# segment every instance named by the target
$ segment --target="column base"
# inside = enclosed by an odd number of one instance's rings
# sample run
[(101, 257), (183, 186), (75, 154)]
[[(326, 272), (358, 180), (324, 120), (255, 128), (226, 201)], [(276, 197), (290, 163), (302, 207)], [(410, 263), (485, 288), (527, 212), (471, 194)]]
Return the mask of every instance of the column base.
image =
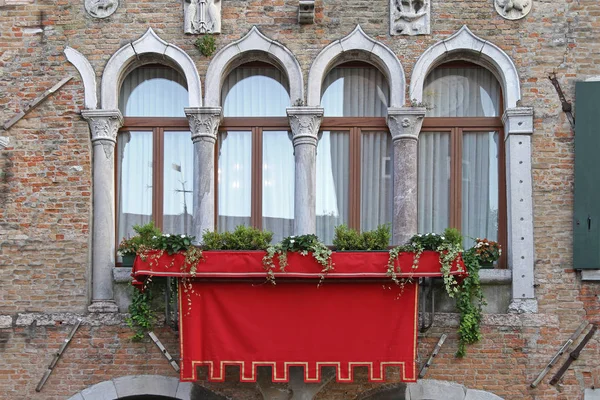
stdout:
[(508, 313), (514, 313), (518, 314), (529, 313), (538, 313), (538, 304), (536, 299), (514, 299), (510, 304), (508, 309)]
[(115, 301), (111, 300), (98, 300), (96, 301), (92, 301), (92, 304), (88, 306), (88, 312), (93, 313), (118, 313), (118, 307)]

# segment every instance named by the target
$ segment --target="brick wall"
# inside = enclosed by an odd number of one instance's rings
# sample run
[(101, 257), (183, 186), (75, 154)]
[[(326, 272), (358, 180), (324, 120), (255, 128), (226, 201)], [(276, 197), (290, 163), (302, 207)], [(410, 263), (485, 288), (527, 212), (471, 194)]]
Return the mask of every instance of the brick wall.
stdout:
[[(75, 78), (2, 135), (10, 138), (9, 148), (0, 151), (0, 315), (12, 316), (11, 328), (0, 329), (0, 350), (3, 362), (0, 375), (0, 398), (63, 399), (90, 385), (123, 374), (122, 365), (127, 365), (127, 374), (174, 374), (152, 343), (130, 344), (125, 326), (83, 326), (41, 394), (33, 392), (51, 355), (70, 328), (61, 325), (37, 327), (17, 325), (17, 314), (33, 312), (84, 312), (90, 295), (89, 265), (91, 198), (91, 157), (88, 126), (78, 114), (83, 107), (83, 85), (75, 68), (61, 54), (67, 44), (88, 57), (99, 79), (109, 57), (123, 45), (140, 37), (150, 26), (163, 39), (184, 49), (193, 59), (203, 80), (210, 60), (200, 55), (192, 44), (197, 37), (184, 35), (181, 1), (122, 0), (118, 11), (108, 19), (94, 20), (85, 13), (82, 0), (35, 1), (5, 2), (0, 13), (0, 123), (8, 120), (39, 95), (69, 74)], [(389, 36), (389, 3), (385, 0), (363, 1), (317, 0), (315, 24), (297, 25), (297, 0), (223, 1), (223, 34), (216, 36), (217, 50), (244, 35), (255, 25), (268, 37), (277, 40), (294, 52), (306, 77), (313, 59), (331, 41), (345, 37), (358, 23), (368, 35), (390, 47), (399, 58), (409, 81), (414, 63), (426, 48), (445, 38), (466, 24), (475, 34), (501, 47), (513, 60), (520, 73), (522, 105), (535, 107), (533, 150), (535, 277), (539, 316), (504, 316), (497, 322), (490, 316), (484, 328), (485, 340), (470, 349), (465, 360), (454, 359), (455, 335), (451, 335), (427, 377), (459, 382), (473, 388), (488, 390), (508, 399), (582, 399), (583, 388), (600, 385), (598, 338), (592, 340), (558, 387), (543, 385), (530, 391), (528, 385), (584, 317), (600, 324), (599, 284), (583, 283), (572, 269), (573, 135), (547, 74), (555, 72), (568, 99), (573, 100), (575, 82), (600, 73), (600, 41), (596, 38), (600, 21), (600, 3), (593, 1), (535, 2), (531, 14), (521, 21), (506, 21), (496, 14), (489, 0), (462, 2), (432, 1), (432, 35), (415, 37)], [(330, 384), (318, 399), (347, 399), (373, 387), (361, 379), (354, 385)], [(253, 385), (235, 383), (235, 372), (226, 384), (209, 386), (236, 399), (260, 397)], [(436, 324), (420, 343), (423, 360), (442, 332), (454, 332), (454, 328)], [(162, 332), (171, 352), (176, 353), (176, 338), (166, 331)]]

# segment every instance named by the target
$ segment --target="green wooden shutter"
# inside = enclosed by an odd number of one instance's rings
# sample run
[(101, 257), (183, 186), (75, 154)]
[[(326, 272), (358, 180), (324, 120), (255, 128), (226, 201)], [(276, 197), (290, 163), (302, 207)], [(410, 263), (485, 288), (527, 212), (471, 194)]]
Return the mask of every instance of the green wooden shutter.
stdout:
[(575, 269), (600, 269), (600, 82), (576, 82), (576, 115), (575, 138), (575, 178), (573, 248), (573, 261)]

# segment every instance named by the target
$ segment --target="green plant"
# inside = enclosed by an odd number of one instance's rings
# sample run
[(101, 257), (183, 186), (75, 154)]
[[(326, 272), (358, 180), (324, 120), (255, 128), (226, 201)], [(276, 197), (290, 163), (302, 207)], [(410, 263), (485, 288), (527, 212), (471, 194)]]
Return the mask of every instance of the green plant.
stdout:
[(319, 284), (320, 286), (328, 273), (335, 268), (331, 259), (332, 252), (327, 246), (320, 242), (317, 236), (313, 234), (306, 234), (308, 235), (290, 236), (285, 238), (280, 242), (266, 249), (267, 254), (263, 258), (263, 266), (267, 273), (267, 280), (275, 286), (274, 263), (274, 259), (277, 255), (279, 261), (280, 271), (284, 273), (287, 266), (287, 252), (297, 252), (306, 257), (310, 252), (313, 257), (322, 267)]
[(481, 339), (480, 325), (482, 317), (482, 309), (486, 304), (480, 283), (479, 272), (479, 265), (475, 249), (475, 247), (463, 252), (463, 259), (468, 275), (462, 282), (456, 297), (456, 306), (460, 314), (460, 320), (458, 332), (459, 338), (458, 349), (455, 356), (464, 357), (466, 350), (466, 345), (474, 343)]
[(272, 239), (273, 233), (268, 231), (264, 231), (251, 227), (241, 225), (236, 227), (233, 232), (225, 232), (221, 233), (217, 232), (205, 231), (203, 235), (203, 243), (202, 248), (205, 250), (265, 250), (269, 245)]
[(333, 243), (337, 250), (386, 250), (389, 244), (391, 236), (389, 223), (387, 224), (378, 226), (375, 230), (367, 231), (361, 233), (344, 225), (337, 226), (335, 229), (335, 233)]
[(195, 47), (197, 47), (201, 54), (206, 57), (210, 57), (215, 52), (216, 48), (216, 41), (213, 35), (207, 35), (200, 36), (194, 43)]
[(146, 333), (152, 329), (157, 319), (155, 311), (151, 305), (154, 295), (151, 289), (156, 286), (153, 283), (152, 277), (148, 277), (143, 291), (134, 290), (131, 303), (129, 307), (129, 317), (127, 317), (126, 322), (129, 327), (133, 329), (135, 333), (132, 337), (132, 341), (141, 341)]
[(133, 229), (136, 233), (136, 235), (129, 238), (123, 238), (120, 243), (117, 249), (119, 255), (123, 256), (130, 255), (135, 255), (139, 252), (140, 248), (147, 247), (152, 247), (154, 238), (162, 234), (161, 233), (160, 229), (154, 226), (152, 221), (143, 225), (134, 225)]
[(479, 263), (492, 263), (499, 259), (502, 253), (500, 244), (492, 240), (476, 238), (474, 248), (473, 246), (475, 256), (478, 258)]

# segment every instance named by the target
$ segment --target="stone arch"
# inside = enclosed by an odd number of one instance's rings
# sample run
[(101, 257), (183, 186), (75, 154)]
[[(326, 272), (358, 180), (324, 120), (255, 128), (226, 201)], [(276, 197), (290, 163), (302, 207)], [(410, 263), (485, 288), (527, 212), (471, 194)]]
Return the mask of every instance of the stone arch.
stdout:
[(308, 75), (307, 104), (311, 106), (320, 106), (322, 84), (328, 72), (335, 66), (344, 62), (356, 60), (364, 61), (374, 65), (387, 77), (390, 89), (390, 102), (389, 107), (400, 107), (404, 105), (405, 99), (405, 76), (403, 68), (395, 54), (388, 47), (366, 35), (359, 25), (347, 36), (330, 44), (319, 53), (313, 62)]
[(190, 107), (202, 107), (202, 96), (200, 78), (194, 63), (188, 54), (178, 47), (170, 44), (159, 38), (150, 27), (141, 38), (123, 47), (113, 54), (106, 66), (103, 73), (101, 87), (101, 109), (110, 110), (118, 109), (118, 97), (120, 85), (126, 74), (131, 70), (131, 66), (142, 56), (154, 57), (155, 61), (175, 67), (184, 75), (187, 82)]
[(424, 379), (416, 382), (407, 384), (401, 383), (381, 386), (359, 394), (354, 400), (400, 400), (404, 399), (419, 400), (502, 400), (502, 398), (492, 393), (481, 390), (470, 389), (458, 383), (436, 380)]
[(85, 56), (76, 50), (68, 46), (64, 49), (64, 53), (68, 60), (78, 71), (81, 77), (84, 87), (84, 103), (86, 109), (97, 109), (97, 92), (95, 71)]
[(290, 90), (290, 98), (292, 103), (299, 99), (304, 100), (304, 88), (302, 71), (298, 62), (292, 52), (281, 44), (266, 37), (254, 26), (247, 35), (221, 49), (213, 58), (209, 65), (206, 76), (206, 84), (205, 107), (220, 107), (221, 87), (226, 76), (235, 67), (247, 61), (262, 60), (268, 59), (274, 62), (287, 76)]
[(189, 382), (180, 382), (178, 378), (155, 375), (136, 375), (121, 377), (98, 383), (87, 388), (69, 398), (68, 400), (91, 400), (118, 399), (134, 399), (138, 396), (151, 396), (158, 399), (187, 400), (225, 400), (226, 398), (203, 387)]
[(437, 43), (429, 48), (420, 56), (415, 65), (411, 76), (410, 97), (420, 103), (423, 99), (423, 90), (425, 79), (434, 68), (443, 63), (456, 60), (468, 60), (489, 69), (496, 77), (502, 86), (504, 99), (504, 109), (517, 107), (517, 102), (521, 99), (520, 83), (517, 69), (511, 58), (501, 49), (492, 43), (475, 36), (465, 24), (460, 30), (448, 38)]

